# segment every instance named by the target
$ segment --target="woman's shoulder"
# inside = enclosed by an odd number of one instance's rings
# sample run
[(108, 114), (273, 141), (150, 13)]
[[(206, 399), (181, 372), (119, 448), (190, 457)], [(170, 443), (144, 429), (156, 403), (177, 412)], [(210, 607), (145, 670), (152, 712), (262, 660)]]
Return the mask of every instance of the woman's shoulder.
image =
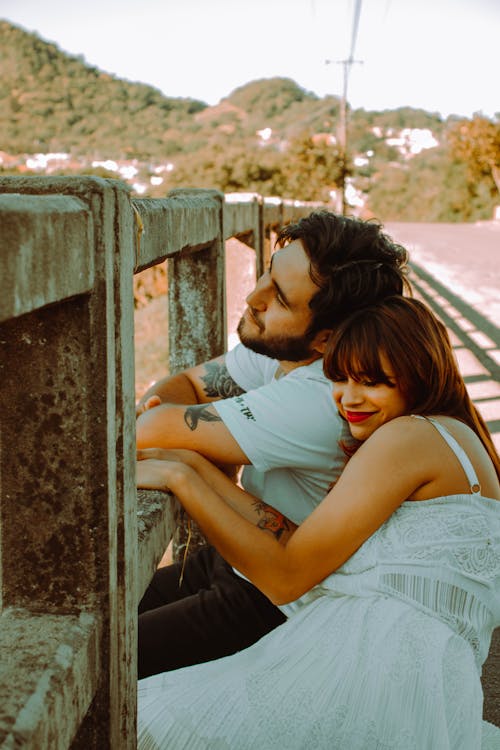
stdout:
[(430, 432), (432, 425), (424, 420), (416, 419), (409, 415), (405, 415), (394, 418), (378, 427), (359, 448), (353, 458), (358, 457), (359, 462), (363, 460), (383, 464), (388, 460), (397, 461), (399, 467), (417, 462), (422, 467), (431, 461), (436, 452), (436, 447)]
[(479, 440), (478, 436), (474, 432), (471, 428), (459, 419), (452, 417), (440, 415), (430, 415), (410, 414), (396, 417), (385, 423), (378, 428), (373, 436), (378, 435), (384, 435), (386, 438), (392, 436), (403, 438), (404, 437), (410, 440), (417, 439), (426, 434), (438, 436), (440, 432), (445, 432), (452, 436), (459, 434), (473, 436)]
[(392, 440), (408, 442), (421, 439), (422, 435), (434, 428), (426, 418), (410, 414), (412, 415), (404, 415), (396, 417), (382, 424), (373, 434), (370, 438), (370, 441)]
[[(441, 417), (423, 417), (419, 415), (410, 414), (396, 417), (380, 426), (370, 437), (366, 442), (366, 447), (374, 451), (392, 451), (401, 457), (414, 458), (418, 456), (420, 462), (427, 454), (433, 461), (441, 451), (447, 453), (447, 444), (432, 421), (441, 422)], [(466, 425), (460, 423), (467, 430), (471, 430)], [(451, 419), (448, 421), (458, 423), (458, 420)], [(446, 425), (446, 432), (451, 432)]]
[(391, 453), (398, 457), (400, 467), (410, 467), (428, 481), (435, 480), (441, 482), (435, 489), (436, 496), (466, 491), (470, 484), (467, 479), (465, 466), (471, 464), (477, 477), (487, 496), (498, 497), (498, 482), (493, 464), (479, 437), (472, 428), (459, 419), (443, 415), (432, 415), (424, 417), (417, 415), (407, 415), (395, 418), (381, 426), (366, 442), (366, 448), (375, 460)]

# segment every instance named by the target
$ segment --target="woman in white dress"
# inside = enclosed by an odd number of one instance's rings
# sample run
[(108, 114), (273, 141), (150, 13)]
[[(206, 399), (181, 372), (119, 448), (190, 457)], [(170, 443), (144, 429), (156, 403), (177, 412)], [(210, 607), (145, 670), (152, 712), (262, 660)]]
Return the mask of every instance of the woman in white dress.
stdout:
[(356, 312), (334, 332), (325, 357), (325, 371), (333, 382), (333, 396), (359, 445), (333, 489), (303, 524), (278, 540), (255, 527), (231, 505), (243, 493), (204, 459), (188, 452), (152, 450), (141, 452), (137, 470), (138, 487), (171, 489), (222, 555), (278, 605), (300, 599), (295, 613), (283, 624), (248, 649), (219, 660), (148, 678), (139, 682), (138, 742), (141, 750), (165, 749), (258, 750), (471, 750), (500, 747), (500, 731), (482, 721), (481, 666), (487, 655), (493, 628), (500, 626), (500, 462), (487, 429), (468, 396), (444, 327), (422, 302), (395, 296), (375, 306)]

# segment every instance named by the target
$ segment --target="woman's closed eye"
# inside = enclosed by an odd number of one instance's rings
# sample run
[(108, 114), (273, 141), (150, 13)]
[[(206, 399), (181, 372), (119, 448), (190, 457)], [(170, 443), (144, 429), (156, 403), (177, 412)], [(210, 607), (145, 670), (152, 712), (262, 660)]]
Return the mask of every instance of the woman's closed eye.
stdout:
[[(396, 383), (394, 379), (388, 378), (385, 380), (377, 380), (371, 379), (364, 377), (360, 376), (352, 379), (353, 381), (362, 386), (371, 388), (384, 385), (392, 388), (396, 387)], [(332, 378), (333, 383), (338, 384), (344, 384), (348, 382), (350, 376), (342, 375), (337, 375)]]

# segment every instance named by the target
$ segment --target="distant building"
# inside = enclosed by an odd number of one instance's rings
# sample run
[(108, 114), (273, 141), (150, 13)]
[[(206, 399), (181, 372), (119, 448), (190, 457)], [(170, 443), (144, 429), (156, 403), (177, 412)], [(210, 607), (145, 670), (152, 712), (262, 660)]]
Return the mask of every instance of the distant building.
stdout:
[(37, 153), (26, 158), (26, 167), (31, 170), (42, 171), (46, 173), (62, 168), (67, 165), (69, 158), (69, 153)]
[(402, 155), (408, 158), (419, 153), (423, 150), (436, 147), (440, 144), (435, 138), (430, 129), (406, 128), (400, 131), (399, 136), (385, 138), (387, 145), (392, 146), (398, 149)]
[(260, 130), (256, 131), (256, 133), (262, 141), (267, 142), (271, 138), (272, 134), (272, 130), (269, 126)]

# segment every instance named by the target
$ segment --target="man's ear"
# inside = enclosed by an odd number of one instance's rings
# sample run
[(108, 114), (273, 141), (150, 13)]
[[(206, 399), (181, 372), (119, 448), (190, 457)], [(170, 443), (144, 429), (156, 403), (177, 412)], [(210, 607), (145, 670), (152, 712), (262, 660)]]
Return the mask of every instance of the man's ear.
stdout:
[(333, 329), (323, 329), (314, 335), (311, 345), (313, 349), (322, 355), (324, 354), (328, 340)]

